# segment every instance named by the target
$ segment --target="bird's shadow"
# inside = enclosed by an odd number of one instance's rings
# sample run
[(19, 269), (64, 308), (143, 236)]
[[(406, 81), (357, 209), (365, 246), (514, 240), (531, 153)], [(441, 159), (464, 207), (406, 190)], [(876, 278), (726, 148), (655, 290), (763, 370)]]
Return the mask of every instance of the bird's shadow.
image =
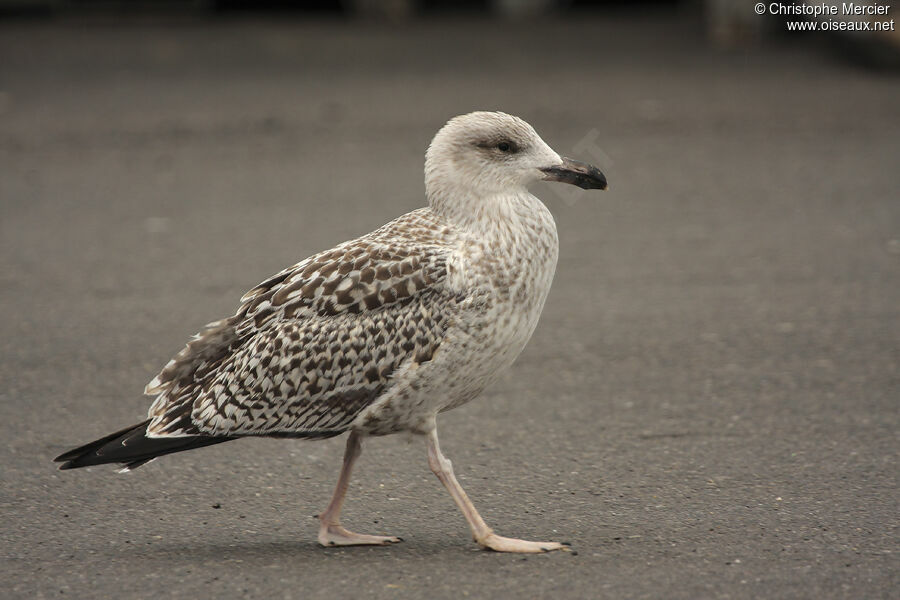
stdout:
[[(346, 561), (358, 558), (370, 562), (381, 557), (392, 561), (405, 556), (421, 558), (431, 556), (444, 557), (459, 556), (479, 549), (470, 541), (451, 539), (438, 540), (417, 540), (412, 543), (406, 541), (388, 546), (353, 546), (334, 548), (324, 548), (314, 541), (300, 540), (296, 541), (282, 540), (237, 541), (232, 543), (212, 542), (201, 543), (188, 541), (184, 543), (172, 542), (158, 542), (129, 553), (133, 559), (164, 565), (181, 565), (192, 563), (235, 561), (246, 563), (266, 563), (301, 560), (307, 564), (326, 564), (337, 560)], [(116, 552), (115, 556), (121, 558), (121, 554)]]

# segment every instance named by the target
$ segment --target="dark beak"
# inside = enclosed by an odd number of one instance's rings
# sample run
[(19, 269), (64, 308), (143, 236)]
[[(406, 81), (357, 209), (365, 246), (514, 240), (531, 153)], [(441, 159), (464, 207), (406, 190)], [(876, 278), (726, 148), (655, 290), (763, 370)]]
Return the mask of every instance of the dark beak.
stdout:
[(562, 182), (572, 184), (584, 189), (596, 189), (605, 190), (607, 187), (607, 181), (605, 176), (597, 167), (578, 161), (564, 157), (561, 165), (540, 169), (545, 173), (544, 180)]

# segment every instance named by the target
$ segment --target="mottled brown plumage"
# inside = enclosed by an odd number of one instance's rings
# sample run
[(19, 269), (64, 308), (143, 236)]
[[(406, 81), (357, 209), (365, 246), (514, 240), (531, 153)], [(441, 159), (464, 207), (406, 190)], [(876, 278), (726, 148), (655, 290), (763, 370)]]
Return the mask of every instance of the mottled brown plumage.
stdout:
[(538, 178), (568, 182), (586, 188), (605, 188), (605, 178), (596, 168), (559, 157), (523, 120), (505, 114), (480, 112), (454, 118), (438, 132), (426, 154), (425, 181), (429, 206), (406, 214), (371, 233), (315, 255), (267, 279), (246, 294), (234, 316), (207, 325), (149, 383), (144, 392), (155, 397), (149, 411), (149, 420), (61, 455), (62, 469), (116, 462), (133, 469), (159, 456), (247, 436), (325, 438), (349, 431), (344, 463), (331, 503), (320, 516), (319, 542), (325, 546), (394, 543), (400, 538), (352, 533), (340, 525), (340, 514), (353, 464), (360, 452), (362, 437), (406, 431), (426, 436), (429, 464), (464, 514), (479, 545), (499, 551), (538, 552), (563, 548), (560, 543), (527, 541), (497, 536), (483, 521), (454, 476), (450, 462), (441, 454), (436, 431), (437, 415), (472, 400), (516, 359), (533, 333), (550, 288), (559, 250), (555, 222), (546, 207), (525, 188)]
[(273, 435), (297, 437), (326, 437), (344, 432), (360, 412), (382, 395), (392, 382), (392, 376), (401, 366), (428, 362), (437, 350), (461, 295), (446, 289), (447, 266), (446, 255), (455, 238), (440, 218), (424, 208), (408, 214), (363, 237), (311, 257), (266, 280), (245, 295), (236, 316), (207, 325), (147, 386), (145, 393), (158, 395), (150, 410), (149, 435)]

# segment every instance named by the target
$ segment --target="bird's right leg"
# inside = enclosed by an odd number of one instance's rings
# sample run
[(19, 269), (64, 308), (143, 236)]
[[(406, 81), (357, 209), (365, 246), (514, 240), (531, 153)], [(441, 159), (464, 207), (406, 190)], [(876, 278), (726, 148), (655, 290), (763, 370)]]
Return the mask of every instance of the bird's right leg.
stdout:
[(353, 465), (361, 453), (362, 448), (360, 436), (352, 430), (347, 441), (341, 472), (332, 499), (325, 511), (319, 515), (320, 529), (317, 542), (326, 547), (358, 545), (386, 545), (402, 541), (400, 537), (358, 534), (347, 530), (340, 524), (340, 514), (348, 487)]

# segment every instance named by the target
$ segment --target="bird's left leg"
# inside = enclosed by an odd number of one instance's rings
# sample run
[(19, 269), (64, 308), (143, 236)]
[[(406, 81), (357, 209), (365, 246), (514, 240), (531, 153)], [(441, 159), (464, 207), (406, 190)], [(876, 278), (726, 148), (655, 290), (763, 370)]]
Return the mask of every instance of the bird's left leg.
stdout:
[(347, 441), (341, 472), (331, 501), (325, 511), (319, 515), (320, 529), (318, 536), (318, 542), (325, 547), (357, 545), (386, 545), (402, 541), (400, 537), (358, 534), (347, 530), (340, 524), (340, 514), (346, 494), (349, 483), (353, 465), (361, 453), (362, 447), (360, 437), (355, 431), (351, 431)]
[(474, 540), (483, 548), (500, 552), (537, 553), (567, 549), (567, 545), (556, 542), (538, 542), (500, 536), (495, 533), (488, 527), (455, 477), (451, 463), (441, 452), (435, 426), (427, 434), (427, 445), (429, 466), (449, 492), (469, 524)]

